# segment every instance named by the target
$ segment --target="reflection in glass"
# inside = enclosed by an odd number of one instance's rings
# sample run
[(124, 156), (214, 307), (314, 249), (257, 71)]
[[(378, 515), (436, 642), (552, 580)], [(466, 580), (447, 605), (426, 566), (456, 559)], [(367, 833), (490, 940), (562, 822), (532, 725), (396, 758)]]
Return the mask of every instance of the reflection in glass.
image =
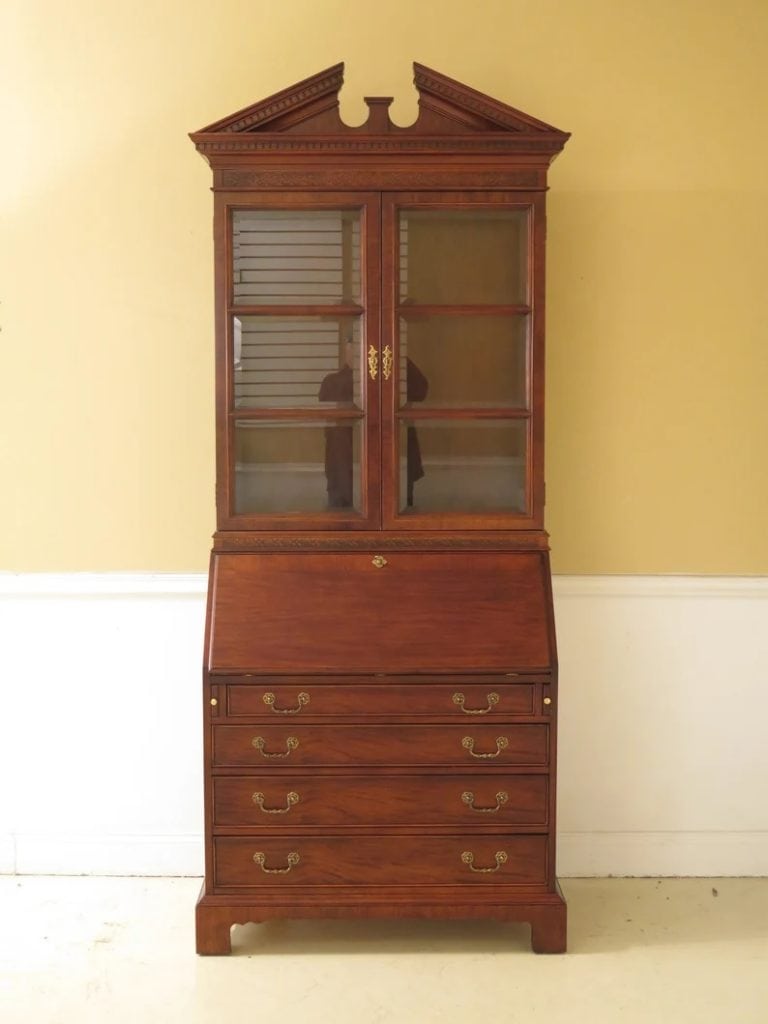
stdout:
[(287, 421), (239, 420), (235, 426), (235, 513), (243, 514), (321, 513), (329, 509), (342, 508), (360, 511), (360, 420), (299, 422)]
[[(234, 398), (236, 408), (267, 408), (313, 406), (320, 401), (334, 408), (361, 406), (360, 341), (360, 321), (356, 318), (309, 317), (241, 317), (233, 318)], [(326, 389), (326, 395), (321, 394), (326, 378), (343, 368), (349, 375), (348, 387), (342, 393), (338, 389), (335, 397)]]
[(234, 303), (244, 305), (359, 303), (360, 297), (360, 213), (354, 210), (294, 210), (234, 210), (233, 215), (233, 281)]
[[(429, 396), (422, 399), (428, 406), (447, 408), (511, 407), (526, 408), (526, 389), (527, 316), (447, 316), (414, 314), (400, 319), (400, 339), (401, 368), (408, 357), (417, 363), (430, 382)], [(408, 399), (405, 376), (401, 371), (399, 399), (401, 408)]]
[(528, 210), (411, 210), (400, 212), (400, 301), (423, 304), (523, 304), (527, 303), (528, 253)]
[[(527, 420), (409, 420), (403, 417), (400, 421), (399, 442), (399, 500), (401, 513), (465, 513), (502, 512), (523, 514), (526, 510), (526, 454)], [(414, 464), (412, 454), (413, 436), (418, 435), (419, 462)]]

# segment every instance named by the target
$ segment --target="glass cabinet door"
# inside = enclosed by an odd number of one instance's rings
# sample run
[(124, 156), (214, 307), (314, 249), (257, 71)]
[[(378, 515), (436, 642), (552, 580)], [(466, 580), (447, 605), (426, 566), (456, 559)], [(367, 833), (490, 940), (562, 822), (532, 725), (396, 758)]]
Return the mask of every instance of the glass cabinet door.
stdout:
[(230, 526), (239, 527), (312, 529), (369, 528), (380, 525), (378, 438), (379, 393), (378, 366), (369, 365), (369, 349), (378, 357), (379, 309), (379, 197), (337, 195), (306, 205), (289, 197), (260, 198), (259, 205), (227, 207), (227, 301), (225, 332), (227, 379), (228, 492), (226, 498)]
[(383, 350), (391, 349), (391, 380), (384, 382), (384, 526), (406, 529), (455, 528), (493, 528), (531, 525), (533, 516), (532, 472), (533, 316), (532, 248), (533, 212), (531, 203), (515, 199), (475, 199), (471, 194), (433, 195), (387, 196), (383, 207), (384, 264), (391, 272), (385, 290)]

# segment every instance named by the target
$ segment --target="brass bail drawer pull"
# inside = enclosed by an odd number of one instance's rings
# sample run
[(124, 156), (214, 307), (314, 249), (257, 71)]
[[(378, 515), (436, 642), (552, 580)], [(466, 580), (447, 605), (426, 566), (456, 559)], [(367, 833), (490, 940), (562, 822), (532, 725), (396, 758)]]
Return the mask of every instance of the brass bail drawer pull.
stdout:
[(492, 692), (487, 695), (487, 708), (470, 709), (465, 706), (465, 695), (460, 692), (455, 692), (452, 698), (453, 703), (458, 706), (463, 713), (470, 715), (483, 715), (488, 714), (499, 702), (500, 698), (497, 692)]
[(286, 741), (286, 752), (279, 752), (271, 753), (264, 750), (266, 742), (264, 738), (260, 736), (256, 736), (252, 741), (252, 746), (257, 749), (262, 756), (266, 758), (285, 758), (289, 756), (291, 752), (298, 748), (299, 744), (298, 738), (289, 736)]
[(393, 352), (388, 344), (383, 350), (382, 359), (382, 369), (384, 380), (389, 380), (392, 371), (393, 363)]
[(375, 346), (371, 345), (368, 351), (367, 359), (370, 379), (375, 382), (378, 372), (378, 354)]
[(274, 694), (270, 692), (266, 692), (263, 696), (263, 701), (270, 709), (273, 713), (280, 714), (298, 714), (304, 707), (310, 703), (310, 695), (305, 692), (300, 692), (297, 696), (298, 706), (294, 708), (279, 708), (275, 706), (276, 699)]
[(468, 806), (472, 811), (480, 813), (497, 813), (508, 800), (508, 793), (504, 791), (499, 791), (496, 795), (496, 806), (492, 807), (478, 807), (474, 805), (474, 794), (470, 791), (464, 791), (461, 796), (462, 802)]
[(259, 792), (255, 792), (252, 796), (253, 802), (258, 805), (261, 811), (266, 814), (287, 814), (293, 806), (299, 802), (300, 798), (298, 793), (292, 791), (287, 793), (286, 802), (286, 807), (282, 808), (266, 808), (264, 805), (265, 797), (263, 793)]
[(500, 867), (508, 861), (508, 855), (503, 851), (497, 851), (494, 856), (495, 862), (495, 867), (483, 867), (479, 868), (474, 866), (474, 856), (472, 852), (466, 851), (461, 854), (461, 861), (469, 867), (470, 871), (477, 873), (493, 873), (499, 870)]
[(509, 740), (505, 737), (498, 737), (496, 741), (496, 752), (476, 753), (474, 747), (475, 742), (473, 738), (467, 736), (462, 739), (462, 746), (467, 749), (471, 756), (482, 759), (496, 758), (500, 755), (501, 751), (507, 748), (509, 744)]
[(287, 856), (287, 867), (281, 868), (268, 868), (265, 866), (266, 856), (263, 852), (256, 852), (253, 857), (254, 862), (259, 865), (264, 873), (271, 874), (286, 874), (301, 861), (298, 852), (290, 852)]

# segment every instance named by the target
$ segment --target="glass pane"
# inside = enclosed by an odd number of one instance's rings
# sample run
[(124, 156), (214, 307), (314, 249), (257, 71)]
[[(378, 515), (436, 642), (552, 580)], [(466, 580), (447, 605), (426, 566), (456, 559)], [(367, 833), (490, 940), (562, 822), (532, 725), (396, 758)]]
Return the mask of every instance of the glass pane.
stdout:
[(527, 504), (525, 490), (527, 420), (413, 420), (401, 419), (399, 435), (399, 497), (401, 513), (471, 513), (492, 512), (525, 513)]
[(233, 273), (234, 303), (239, 304), (315, 304), (358, 303), (360, 298), (360, 213), (353, 210), (236, 210), (233, 214)]
[(400, 214), (400, 301), (424, 304), (525, 304), (527, 300), (527, 284), (528, 218), (526, 210), (482, 210), (464, 211), (403, 210)]
[(360, 321), (356, 318), (305, 317), (233, 317), (234, 399), (236, 408), (264, 408), (314, 406), (318, 404), (330, 408), (349, 408), (362, 405)]
[(334, 509), (361, 510), (360, 459), (361, 421), (287, 422), (240, 420), (235, 425), (235, 514), (319, 513)]
[(401, 406), (419, 401), (427, 406), (452, 407), (526, 407), (527, 316), (417, 316), (400, 319), (400, 360), (399, 397)]

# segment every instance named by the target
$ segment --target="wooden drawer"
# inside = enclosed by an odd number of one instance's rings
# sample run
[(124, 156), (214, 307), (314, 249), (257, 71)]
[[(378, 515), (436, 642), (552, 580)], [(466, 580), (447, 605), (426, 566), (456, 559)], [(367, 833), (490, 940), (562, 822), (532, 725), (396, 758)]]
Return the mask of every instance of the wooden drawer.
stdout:
[(546, 883), (547, 837), (543, 835), (470, 836), (409, 836), (407, 840), (394, 836), (216, 838), (214, 842), (215, 854), (214, 885), (221, 887), (238, 887), (371, 884), (386, 885), (472, 884), (477, 885), (538, 885)]
[(208, 667), (213, 673), (244, 672), (298, 674), (321, 673), (436, 673), (545, 671), (552, 665), (554, 644), (548, 600), (549, 588), (544, 553), (531, 551), (503, 553), (486, 551), (388, 552), (382, 568), (375, 565), (374, 552), (215, 554), (211, 599), (211, 635)]
[(287, 719), (323, 717), (408, 717), (429, 716), (468, 721), (481, 717), (488, 719), (517, 715), (528, 716), (535, 714), (535, 685), (531, 683), (511, 685), (506, 681), (495, 679), (480, 682), (463, 679), (427, 684), (391, 682), (372, 684), (369, 678), (363, 685), (321, 684), (311, 678), (254, 680), (227, 685), (223, 706), (227, 715), (233, 717), (262, 718), (274, 722)]
[(506, 825), (546, 827), (548, 818), (548, 775), (485, 775), (363, 777), (274, 776), (218, 777), (214, 779), (214, 826), (262, 826), (291, 828), (309, 826), (459, 825), (463, 826)]
[(358, 725), (308, 726), (296, 724), (274, 726), (257, 723), (253, 725), (214, 725), (213, 730), (213, 766), (249, 766), (291, 768), (296, 765), (333, 766), (439, 765), (546, 765), (548, 758), (548, 726), (544, 724), (480, 725), (469, 723), (453, 726), (376, 726)]

